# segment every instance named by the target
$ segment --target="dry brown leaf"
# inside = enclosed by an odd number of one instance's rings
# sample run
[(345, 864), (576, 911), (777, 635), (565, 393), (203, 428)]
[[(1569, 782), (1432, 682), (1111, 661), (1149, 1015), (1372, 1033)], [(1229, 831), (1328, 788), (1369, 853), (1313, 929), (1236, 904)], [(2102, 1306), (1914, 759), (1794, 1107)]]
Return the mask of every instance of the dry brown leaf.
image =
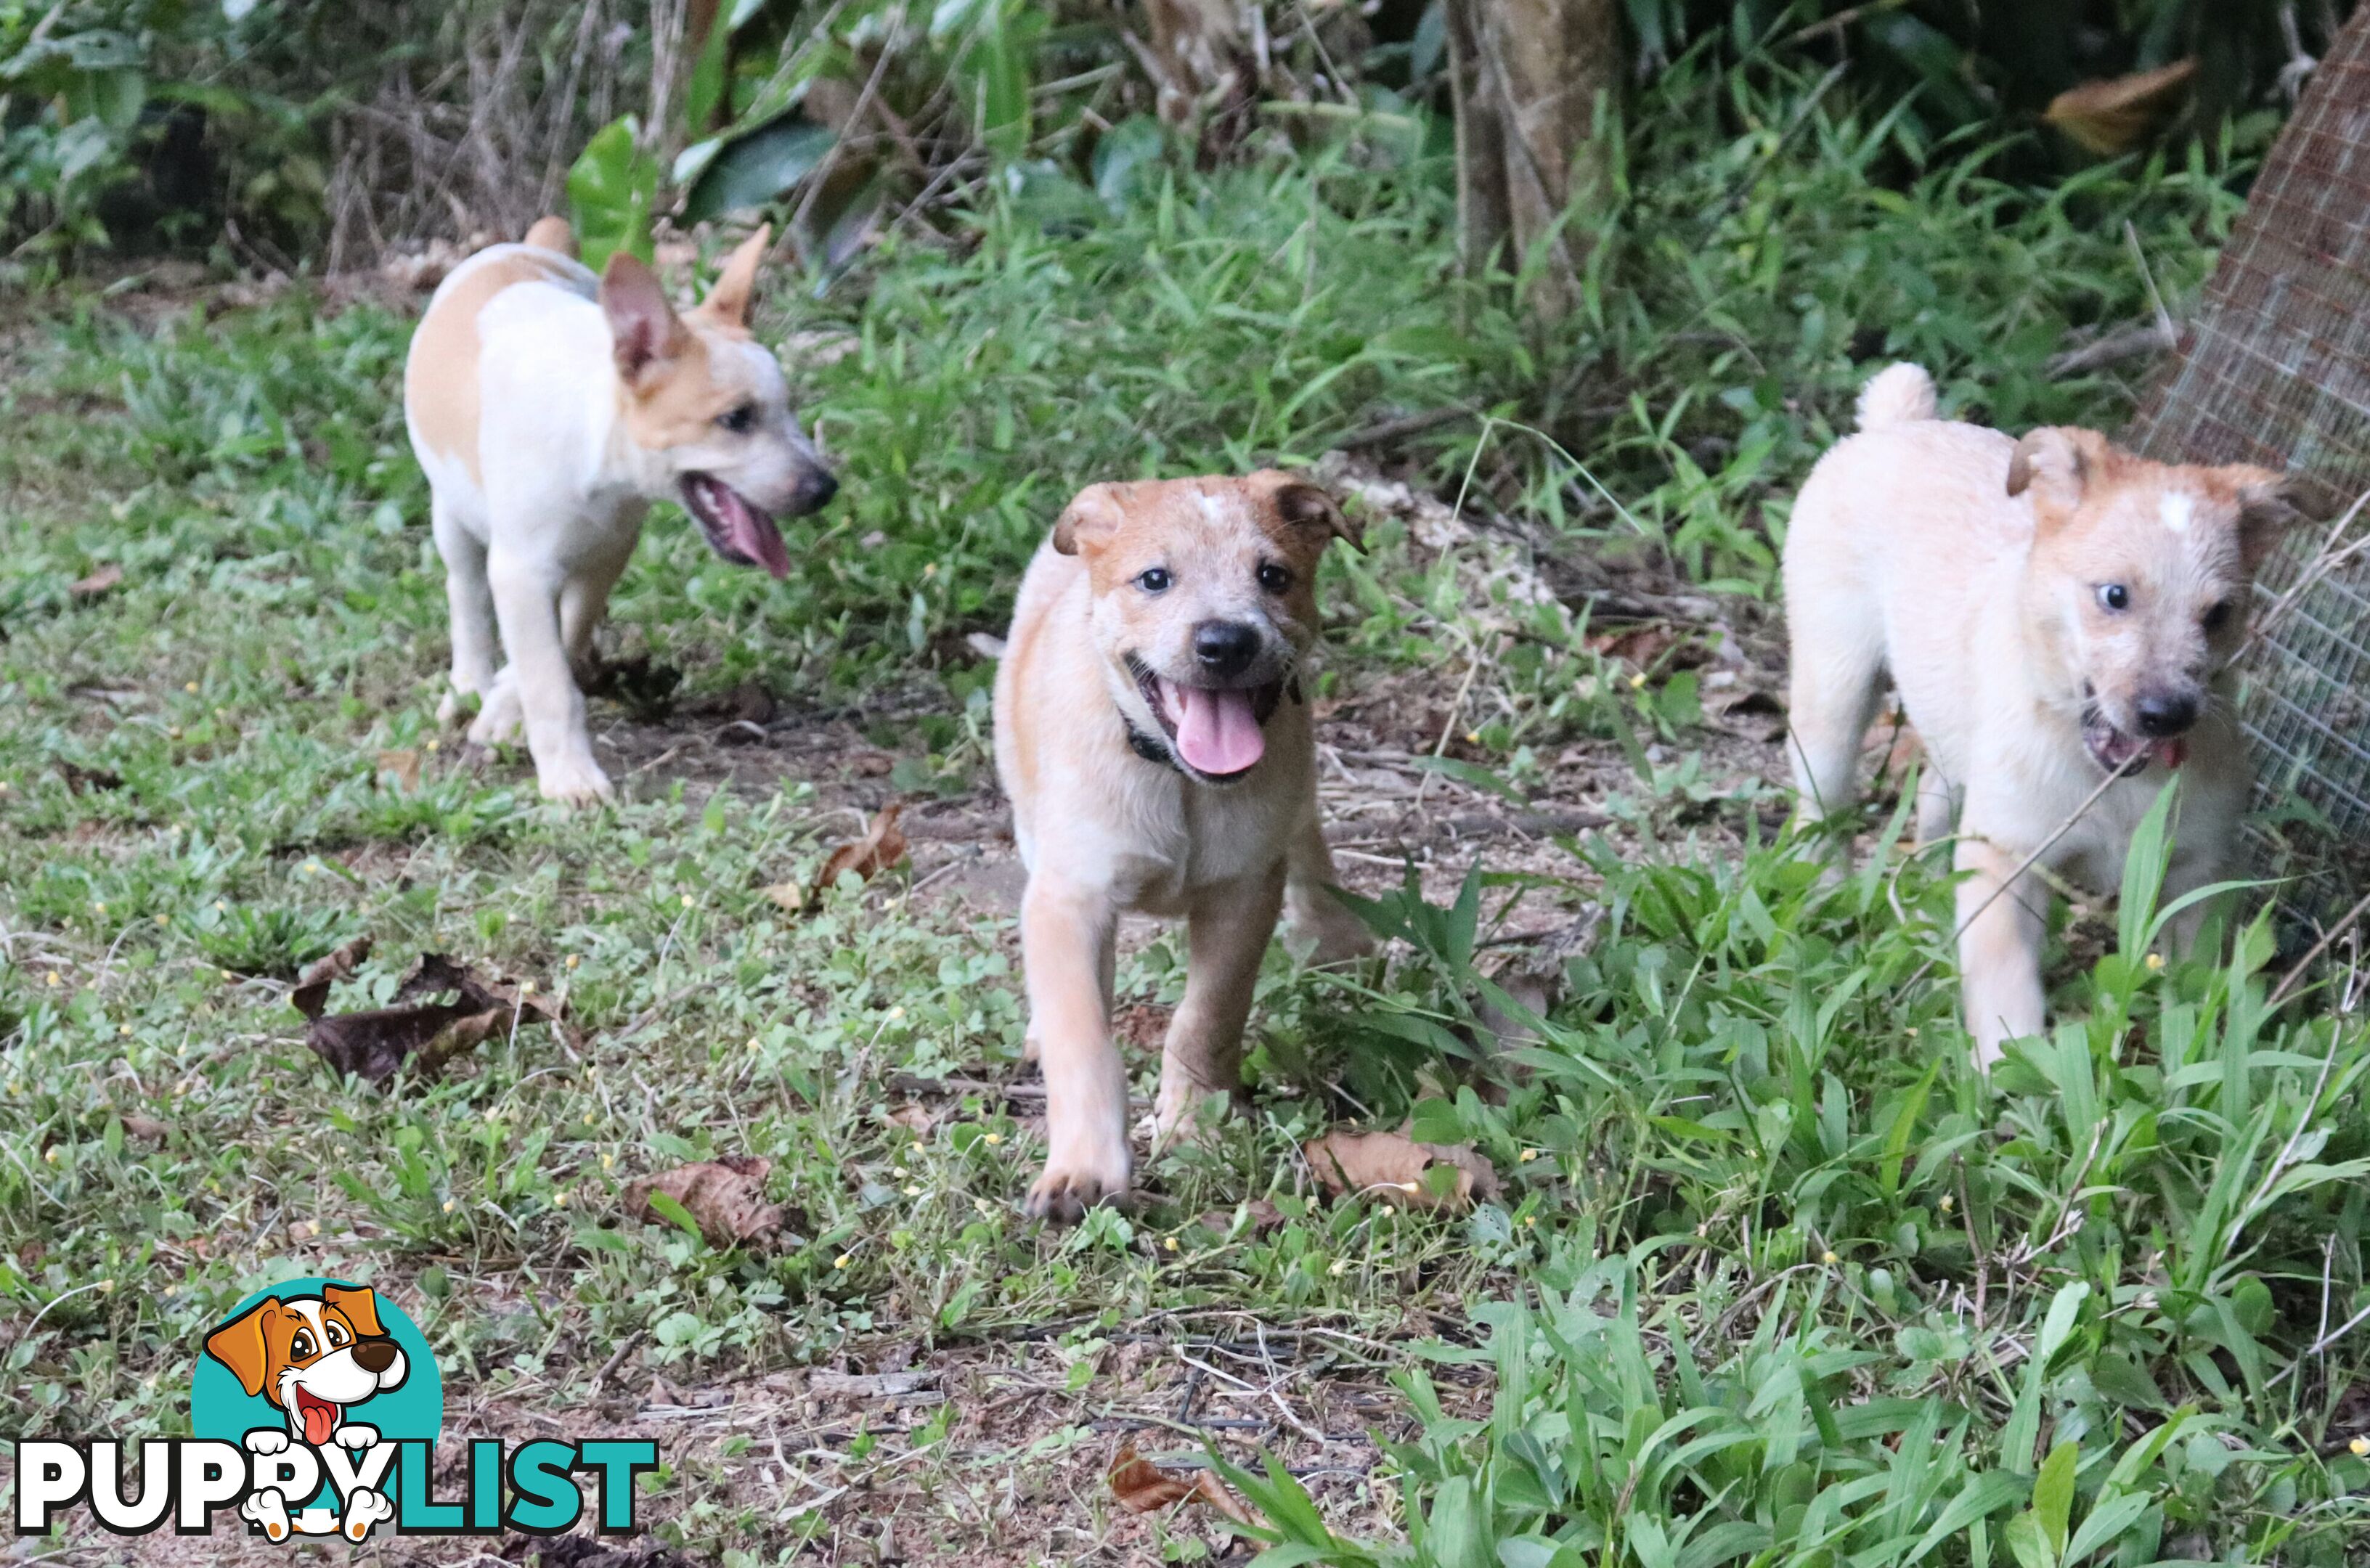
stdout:
[(2148, 139), (2178, 112), (2183, 93), (2198, 69), (2198, 62), (2192, 57), (2147, 72), (2110, 79), (2083, 83), (2056, 96), (2044, 112), (2044, 117), (2088, 152), (2108, 157), (2129, 152)]
[(161, 1144), (166, 1141), (169, 1130), (167, 1124), (155, 1118), (137, 1114), (126, 1114), (121, 1118), (125, 1132), (128, 1136), (148, 1142)]
[(399, 790), (406, 793), (418, 790), (421, 774), (422, 755), (418, 750), (403, 749), (399, 750), (383, 750), (378, 752), (377, 764), (380, 774), (392, 774)]
[[(442, 955), (424, 954), (387, 1007), (312, 1018), (305, 1042), (340, 1074), (354, 1073), (383, 1088), (406, 1066), (419, 1074), (433, 1073), (451, 1057), (521, 1024), (556, 1021), (556, 1008), (542, 999), (487, 979)], [(413, 999), (450, 991), (457, 994), (452, 1002), (420, 1002)], [(300, 981), (299, 992), (313, 996)]]
[(937, 1118), (927, 1107), (918, 1103), (909, 1102), (899, 1105), (888, 1112), (885, 1118), (891, 1124), (905, 1127), (914, 1133), (917, 1139), (926, 1139), (936, 1124)]
[(318, 1019), (326, 1009), (327, 1000), (333, 983), (348, 975), (370, 956), (373, 939), (366, 935), (351, 940), (307, 966), (299, 976), (291, 996), (291, 1003), (309, 1020)]
[(121, 584), (125, 576), (121, 565), (108, 563), (98, 567), (86, 576), (69, 584), (69, 594), (77, 599), (91, 599), (105, 593)]
[(761, 1157), (728, 1153), (712, 1162), (701, 1162), (633, 1181), (624, 1189), (623, 1203), (628, 1215), (647, 1222), (667, 1223), (671, 1220), (650, 1205), (653, 1193), (668, 1196), (689, 1214), (709, 1245), (721, 1249), (776, 1234), (785, 1226), (785, 1207), (765, 1201), (763, 1184), (772, 1162)]
[[(1247, 1234), (1263, 1234), (1284, 1224), (1285, 1217), (1272, 1202), (1265, 1198), (1249, 1200), (1244, 1207)], [(1204, 1228), (1223, 1236), (1229, 1234), (1235, 1223), (1237, 1209), (1215, 1209), (1202, 1215), (1200, 1222)]]
[(834, 887), (843, 873), (851, 872), (866, 882), (905, 859), (908, 841), (897, 824), (903, 809), (902, 803), (892, 803), (873, 818), (864, 839), (839, 846), (829, 856), (808, 894), (804, 907), (808, 913), (820, 907), (824, 896)]
[(1122, 1440), (1108, 1477), (1112, 1491), (1122, 1506), (1133, 1513), (1156, 1512), (1188, 1501), (1204, 1504), (1236, 1524), (1256, 1528), (1257, 1520), (1212, 1470), (1196, 1469), (1188, 1475), (1168, 1471), (1137, 1455), (1132, 1436)]
[[(1350, 1132), (1341, 1130), (1306, 1143), (1302, 1150), (1323, 1185), (1336, 1196), (1376, 1196), (1392, 1203), (1417, 1208), (1460, 1210), (1498, 1195), (1496, 1172), (1471, 1147), (1416, 1143), (1401, 1131)], [(1435, 1192), (1425, 1173), (1441, 1164), (1455, 1170), (1454, 1184), (1444, 1193)]]

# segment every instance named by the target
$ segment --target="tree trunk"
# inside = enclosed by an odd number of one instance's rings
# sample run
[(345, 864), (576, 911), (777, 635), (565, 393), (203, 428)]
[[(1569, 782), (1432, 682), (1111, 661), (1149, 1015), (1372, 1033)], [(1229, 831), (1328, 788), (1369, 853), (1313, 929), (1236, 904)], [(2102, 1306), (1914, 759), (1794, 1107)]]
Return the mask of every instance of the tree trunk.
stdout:
[(1600, 105), (1608, 113), (1618, 79), (1619, 36), (1616, 0), (1448, 0), (1448, 38), (1455, 121), (1461, 255), (1468, 270), (1478, 271), (1494, 257), (1511, 269), (1533, 269), (1527, 303), (1543, 321), (1561, 317), (1580, 300), (1586, 241), (1560, 221), (1568, 207), (1587, 201), (1601, 181), (1603, 154), (1597, 133)]

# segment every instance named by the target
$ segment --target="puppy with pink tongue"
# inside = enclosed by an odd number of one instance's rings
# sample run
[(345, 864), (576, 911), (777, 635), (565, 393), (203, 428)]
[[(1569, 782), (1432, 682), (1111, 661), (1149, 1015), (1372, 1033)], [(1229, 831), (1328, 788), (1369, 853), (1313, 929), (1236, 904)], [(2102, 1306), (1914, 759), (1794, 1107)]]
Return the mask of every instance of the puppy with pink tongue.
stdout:
[(1261, 960), (1283, 910), (1324, 963), (1363, 952), (1367, 941), (1353, 916), (1326, 890), (1336, 880), (1318, 822), (1313, 738), (1303, 674), (1319, 624), (1313, 581), (1326, 543), (1352, 531), (1324, 491), (1277, 471), (1246, 476), (1089, 486), (1068, 506), (1024, 578), (995, 691), (995, 754), (1029, 878), (1021, 917), (1031, 1053), (1042, 1062), (1048, 1093), (1048, 1162), (1028, 1201), (1030, 1213), (1075, 1221), (1088, 1206), (1123, 1196), (1132, 1179), (1127, 1072), (1110, 1031), (1117, 924), (1123, 911), (1187, 918), (1189, 978), (1167, 1035), (1151, 1128), (1156, 1139), (1184, 1131), (1212, 1094), (1238, 1093), (1240, 1043)]

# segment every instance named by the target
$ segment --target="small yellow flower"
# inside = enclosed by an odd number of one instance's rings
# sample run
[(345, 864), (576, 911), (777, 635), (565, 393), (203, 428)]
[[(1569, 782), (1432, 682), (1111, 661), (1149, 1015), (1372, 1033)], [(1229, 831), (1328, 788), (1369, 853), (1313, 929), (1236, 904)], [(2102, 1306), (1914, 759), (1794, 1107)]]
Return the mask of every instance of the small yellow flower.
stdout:
[(926, 578), (935, 577), (938, 569), (938, 566), (936, 561), (926, 563), (922, 573)]
[(1536, 1215), (1524, 1216), (1524, 1224), (1525, 1229), (1536, 1229), (1537, 1222), (1537, 1219)]
[(172, 726), (167, 728), (168, 738), (178, 739), (182, 738), (182, 728), (178, 726)]
[(1645, 672), (1641, 670), (1633, 674), (1628, 681), (1629, 686), (1633, 689), (1641, 689), (1646, 682), (1648, 678)]
[(429, 752), (435, 752), (439, 748), (439, 740), (431, 738), (425, 742), (423, 749)]
[(2370, 1438), (2357, 1436), (2349, 1442), (2349, 1450), (2357, 1457), (2370, 1456)]
[(1000, 1145), (1004, 1140), (1001, 1134), (991, 1132), (983, 1136), (982, 1141), (992, 1147)]
[[(924, 1189), (917, 1184), (908, 1184), (901, 1189), (904, 1196), (914, 1197), (921, 1196)], [(1170, 1245), (1173, 1249), (1175, 1244), (1172, 1239)]]
[(851, 1265), (853, 1260), (851, 1254), (841, 1254), (834, 1261), (834, 1266), (835, 1270), (846, 1270)]
[(63, 983), (59, 975), (55, 970), (48, 972), (45, 977), (47, 985), (52, 988), (59, 988)]
[(603, 1170), (608, 1171), (615, 1169), (616, 1158), (614, 1152), (604, 1152), (601, 1155), (600, 1162)]
[(681, 896), (680, 902), (682, 908), (688, 910), (694, 907), (694, 898), (690, 894), (686, 893)]
[(1917, 1037), (1918, 1031), (1914, 1025), (1904, 1028), (1904, 1034), (1907, 1038), (1914, 1039)]
[(168, 913), (159, 913), (155, 918), (155, 921), (160, 928), (169, 924), (170, 917)]
[(1345, 1258), (1336, 1260), (1328, 1267), (1328, 1273), (1329, 1276), (1339, 1277), (1346, 1274), (1349, 1261)]
[(224, 968), (220, 971), (223, 980), (227, 983), (236, 982), (237, 977), (234, 970)]
[(443, 1203), (443, 1212), (449, 1214), (454, 1212), (457, 1207), (457, 1200), (449, 1198)]
[(565, 1207), (569, 1200), (569, 1194), (567, 1188), (555, 1189), (552, 1198), (555, 1207)]
[(582, 1117), (583, 1125), (590, 1126), (595, 1125), (597, 1120), (597, 1113), (588, 1110)]
[(107, 911), (106, 902), (100, 901), (94, 904), (94, 912), (103, 916)]
[(1520, 1151), (1518, 1158), (1519, 1162), (1526, 1163), (1531, 1162), (1538, 1158), (1539, 1152), (1536, 1149), (1525, 1149)]
[(1477, 745), (1480, 743), (1481, 738), (1479, 732), (1476, 730), (1469, 730), (1465, 733), (1464, 738), (1467, 743)]
[(1839, 1256), (1834, 1250), (1830, 1249), (1824, 1252), (1822, 1260), (1824, 1265), (1831, 1266), (1840, 1262)]
[(1173, 1235), (1164, 1238), (1164, 1246), (1166, 1250), (1174, 1253), (1180, 1250), (1179, 1240)]
[(901, 1181), (906, 1178), (909, 1173), (905, 1167), (901, 1165), (892, 1167), (890, 1173), (892, 1178)]
[(1945, 1194), (1939, 1200), (1939, 1205), (1940, 1211), (1947, 1214), (1953, 1210), (1955, 1203), (1954, 1196)]
[(53, 1165), (60, 1163), (62, 1156), (60, 1147), (52, 1144), (44, 1152), (44, 1158), (47, 1162)]
[(1695, 1230), (1695, 1234), (1697, 1239), (1707, 1239), (1708, 1235), (1708, 1222), (1698, 1223)]
[(580, 956), (571, 954), (567, 956), (564, 962), (564, 967), (572, 971), (579, 967), (581, 961)]
[(218, 899), (213, 902), (213, 909), (218, 912), (226, 912), (227, 907), (226, 900)]
[(119, 1025), (119, 1036), (122, 1037), (130, 1037), (133, 1032), (132, 1026), (127, 1024)]
[(886, 1016), (892, 1022), (903, 1019), (905, 1014), (905, 1009), (901, 1005), (893, 1005), (888, 1012)]
[(2152, 952), (2147, 954), (2145, 962), (2146, 967), (2152, 972), (2161, 972), (2166, 966), (2166, 960), (2161, 953)]
[(522, 995), (531, 995), (535, 993), (536, 989), (535, 983), (531, 979), (522, 980), (520, 989)]
[(199, 684), (194, 679), (184, 682), (184, 692), (194, 694), (200, 690)]

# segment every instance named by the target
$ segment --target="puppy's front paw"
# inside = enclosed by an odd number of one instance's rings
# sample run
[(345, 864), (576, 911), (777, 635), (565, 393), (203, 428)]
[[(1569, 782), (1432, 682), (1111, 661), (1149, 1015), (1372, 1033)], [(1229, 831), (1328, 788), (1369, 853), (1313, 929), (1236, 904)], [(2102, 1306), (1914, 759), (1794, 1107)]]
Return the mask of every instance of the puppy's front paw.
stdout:
[(284, 1430), (266, 1427), (249, 1430), (245, 1436), (244, 1446), (252, 1453), (268, 1456), (283, 1452), (289, 1448), (289, 1436)]
[(355, 1490), (347, 1499), (340, 1523), (340, 1530), (351, 1541), (358, 1544), (367, 1537), (374, 1525), (393, 1517), (396, 1510), (391, 1501), (373, 1489), (362, 1487)]
[(380, 1440), (380, 1434), (374, 1426), (359, 1424), (348, 1424), (338, 1428), (333, 1435), (333, 1441), (338, 1447), (349, 1449), (358, 1449), (374, 1447)]
[(1031, 1188), (1024, 1207), (1029, 1216), (1063, 1224), (1077, 1223), (1090, 1207), (1123, 1197), (1130, 1186), (1132, 1161), (1122, 1138), (1113, 1141), (1113, 1148), (1071, 1156), (1059, 1150), (1050, 1156), (1044, 1172)]
[(251, 1493), (237, 1509), (240, 1516), (259, 1527), (270, 1541), (277, 1543), (286, 1539), (292, 1533), (284, 1498), (278, 1491), (265, 1488)]
[(547, 768), (538, 766), (538, 787), (542, 797), (577, 807), (592, 807), (614, 799), (616, 790), (604, 771), (588, 758), (562, 761)]

